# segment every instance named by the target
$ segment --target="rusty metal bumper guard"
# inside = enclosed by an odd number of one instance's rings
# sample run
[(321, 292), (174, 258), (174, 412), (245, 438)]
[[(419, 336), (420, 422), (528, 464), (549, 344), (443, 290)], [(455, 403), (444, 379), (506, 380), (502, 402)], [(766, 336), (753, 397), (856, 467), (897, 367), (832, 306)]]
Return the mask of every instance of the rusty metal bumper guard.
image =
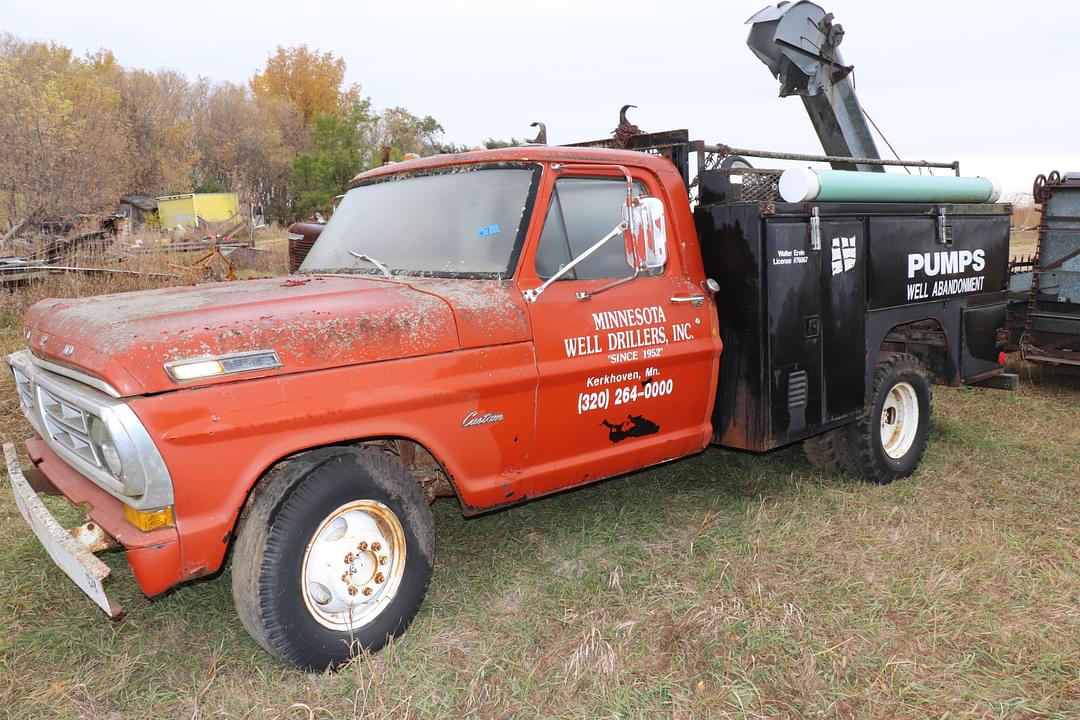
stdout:
[(26, 479), (12, 443), (4, 443), (3, 450), (15, 502), (22, 516), (57, 566), (89, 597), (111, 617), (117, 617), (123, 613), (122, 608), (108, 597), (102, 583), (110, 572), (110, 568), (92, 553), (89, 548), (73, 536), (55, 519)]

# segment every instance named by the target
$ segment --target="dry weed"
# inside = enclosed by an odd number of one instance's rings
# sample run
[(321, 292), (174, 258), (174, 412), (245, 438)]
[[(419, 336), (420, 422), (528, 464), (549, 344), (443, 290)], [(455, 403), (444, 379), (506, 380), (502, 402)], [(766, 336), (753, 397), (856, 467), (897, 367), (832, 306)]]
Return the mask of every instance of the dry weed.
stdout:
[(572, 652), (565, 665), (565, 673), (576, 681), (586, 674), (598, 673), (601, 678), (608, 679), (614, 675), (617, 664), (616, 652), (610, 643), (604, 639), (600, 630), (594, 626), (585, 631), (576, 649)]
[[(193, 264), (207, 253), (203, 251), (174, 252), (163, 251), (124, 254), (96, 253), (77, 255), (64, 263), (67, 267), (100, 268), (103, 272), (53, 271), (0, 292), (0, 324), (19, 325), (26, 310), (35, 303), (46, 298), (74, 298), (172, 286), (194, 284), (219, 278)], [(285, 272), (287, 261), (287, 246), (277, 238), (269, 238), (258, 243), (257, 247), (271, 251), (269, 274), (281, 274)], [(239, 274), (243, 277), (253, 275), (241, 267)]]

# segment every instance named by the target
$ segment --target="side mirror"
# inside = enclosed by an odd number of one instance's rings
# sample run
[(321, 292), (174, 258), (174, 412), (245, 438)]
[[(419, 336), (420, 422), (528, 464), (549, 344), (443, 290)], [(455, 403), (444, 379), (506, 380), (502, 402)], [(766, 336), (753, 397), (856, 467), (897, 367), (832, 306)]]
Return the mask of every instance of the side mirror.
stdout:
[(665, 207), (661, 199), (653, 197), (642, 198), (641, 202), (648, 212), (651, 231), (646, 233), (645, 246), (645, 265), (647, 270), (661, 270), (666, 266), (667, 256), (666, 224)]
[(636, 270), (656, 271), (665, 268), (667, 258), (665, 205), (659, 198), (647, 197), (630, 200), (623, 210), (623, 219), (626, 226), (624, 236), (626, 259), (629, 266)]

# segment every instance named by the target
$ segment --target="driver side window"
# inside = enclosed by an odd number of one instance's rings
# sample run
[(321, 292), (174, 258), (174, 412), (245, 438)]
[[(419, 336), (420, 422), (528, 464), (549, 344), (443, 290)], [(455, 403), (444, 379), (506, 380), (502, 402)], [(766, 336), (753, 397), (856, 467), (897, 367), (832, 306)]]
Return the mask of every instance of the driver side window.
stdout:
[[(618, 178), (560, 178), (556, 182), (536, 254), (536, 271), (539, 278), (547, 279), (606, 235), (622, 221), (621, 211), (626, 199), (626, 181)], [(562, 279), (615, 279), (625, 277), (631, 272), (625, 257), (624, 244), (620, 236), (612, 239)], [(635, 194), (640, 197), (647, 194), (640, 183), (634, 182)]]

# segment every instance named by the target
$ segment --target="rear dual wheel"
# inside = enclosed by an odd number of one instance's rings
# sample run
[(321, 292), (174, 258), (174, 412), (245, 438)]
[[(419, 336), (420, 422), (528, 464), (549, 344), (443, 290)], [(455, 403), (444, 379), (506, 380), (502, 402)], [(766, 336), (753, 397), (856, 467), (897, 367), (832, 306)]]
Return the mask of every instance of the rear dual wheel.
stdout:
[(404, 468), (374, 448), (336, 447), (311, 451), (272, 470), (257, 487), (240, 520), (233, 562), (233, 593), (236, 607), (244, 627), (262, 648), (298, 668), (317, 671), (340, 666), (363, 650), (376, 651), (407, 628), (421, 605), (433, 570), (434, 532), (430, 509), (420, 487)]

